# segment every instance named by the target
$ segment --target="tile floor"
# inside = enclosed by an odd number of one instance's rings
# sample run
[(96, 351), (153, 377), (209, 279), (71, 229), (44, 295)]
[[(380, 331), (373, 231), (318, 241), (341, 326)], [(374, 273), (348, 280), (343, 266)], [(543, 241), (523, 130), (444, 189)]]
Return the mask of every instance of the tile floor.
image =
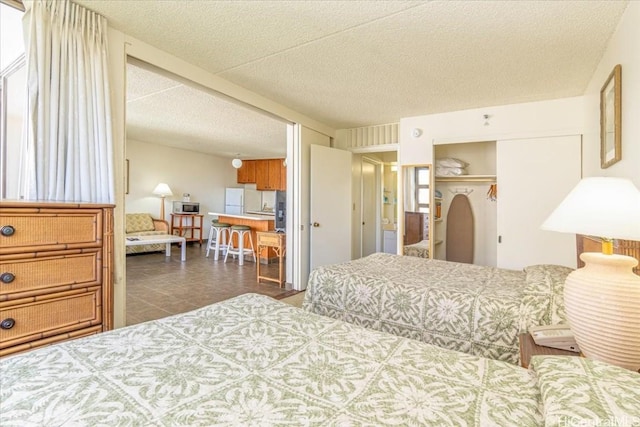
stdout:
[[(173, 246), (171, 257), (166, 257), (163, 252), (126, 256), (127, 292), (127, 326), (138, 323), (184, 312), (249, 292), (253, 292), (279, 298), (294, 294), (289, 285), (285, 288), (281, 288), (274, 282), (256, 282), (256, 263), (246, 260), (244, 266), (239, 266), (237, 259), (232, 261), (231, 256), (225, 264), (222, 256), (219, 261), (214, 261), (212, 252), (209, 258), (205, 258), (206, 244), (190, 244), (187, 248), (187, 262), (180, 262), (180, 247)], [(267, 276), (277, 277), (277, 262), (264, 267)]]

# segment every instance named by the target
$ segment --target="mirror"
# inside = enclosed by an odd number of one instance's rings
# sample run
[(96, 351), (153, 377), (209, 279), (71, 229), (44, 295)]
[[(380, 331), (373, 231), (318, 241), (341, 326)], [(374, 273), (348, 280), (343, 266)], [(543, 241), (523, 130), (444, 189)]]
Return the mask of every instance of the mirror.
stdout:
[(430, 211), (432, 202), (432, 195), (431, 191), (433, 187), (432, 170), (431, 165), (426, 164), (422, 165), (402, 165), (402, 193), (403, 197), (402, 206), (402, 225), (403, 235), (402, 242), (403, 246), (402, 251), (403, 255), (415, 256), (425, 258), (430, 258), (432, 253), (430, 234), (432, 227), (432, 216)]

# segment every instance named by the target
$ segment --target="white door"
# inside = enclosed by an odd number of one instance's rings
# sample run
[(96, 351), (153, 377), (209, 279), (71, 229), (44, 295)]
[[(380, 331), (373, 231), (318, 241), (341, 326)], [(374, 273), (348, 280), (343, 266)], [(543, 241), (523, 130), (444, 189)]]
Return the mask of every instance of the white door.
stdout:
[(377, 172), (378, 166), (364, 159), (362, 161), (362, 196), (361, 215), (362, 219), (361, 224), (361, 256), (363, 257), (379, 251), (380, 247), (379, 243), (379, 232), (378, 215), (381, 203), (378, 195), (380, 191), (379, 176)]
[(310, 186), (310, 271), (319, 266), (347, 261), (351, 259), (351, 232), (352, 210), (351, 184), (352, 180), (351, 171), (351, 152), (311, 144)]
[(541, 230), (540, 226), (548, 216), (581, 179), (581, 135), (551, 137), (502, 141), (497, 141), (497, 179), (498, 183), (497, 220), (498, 243), (497, 248), (497, 267), (513, 269), (521, 269), (527, 265), (542, 264), (558, 264), (576, 268), (576, 244), (574, 235)]

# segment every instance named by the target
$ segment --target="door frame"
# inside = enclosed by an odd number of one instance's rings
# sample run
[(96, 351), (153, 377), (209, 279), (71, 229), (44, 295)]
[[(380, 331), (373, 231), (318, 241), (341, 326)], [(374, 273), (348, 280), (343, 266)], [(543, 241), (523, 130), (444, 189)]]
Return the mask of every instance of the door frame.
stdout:
[(375, 215), (374, 226), (375, 252), (382, 252), (382, 234), (381, 230), (382, 226), (382, 194), (383, 190), (382, 179), (382, 168), (384, 163), (379, 160), (362, 155), (361, 159), (360, 176), (360, 214), (359, 223), (360, 227), (359, 252), (361, 258), (364, 253), (364, 243), (365, 237), (364, 233), (365, 213), (365, 200), (364, 195), (365, 183), (365, 179), (363, 171), (363, 164), (367, 163), (374, 166), (374, 175), (375, 185), (373, 191), (375, 195)]

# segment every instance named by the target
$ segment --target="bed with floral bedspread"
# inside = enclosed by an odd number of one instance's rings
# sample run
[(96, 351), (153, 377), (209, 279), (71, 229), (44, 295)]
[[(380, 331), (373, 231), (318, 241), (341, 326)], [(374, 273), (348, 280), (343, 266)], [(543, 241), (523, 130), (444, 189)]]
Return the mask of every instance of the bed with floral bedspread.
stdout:
[[(293, 425), (297, 426), (378, 425), (542, 426), (548, 418), (558, 425), (567, 425), (567, 412), (578, 421), (629, 417), (640, 408), (640, 375), (576, 358), (531, 361), (545, 376), (539, 379), (535, 370), (527, 370), (511, 364), (448, 350), (309, 313), (262, 295), (248, 294), (187, 313), (79, 339), (0, 359), (0, 426), (46, 426), (63, 425), (86, 426), (198, 426)], [(578, 406), (565, 400), (573, 392)], [(623, 384), (607, 390), (608, 384)]]
[(530, 326), (562, 323), (566, 322), (562, 295), (565, 277), (573, 270), (567, 267), (548, 265), (534, 265), (520, 271), (381, 253), (376, 253), (363, 258), (344, 263), (319, 267), (311, 272), (303, 304), (305, 310), (363, 326), (419, 340), (445, 348), (517, 364), (519, 359), (518, 335), (528, 330)]

